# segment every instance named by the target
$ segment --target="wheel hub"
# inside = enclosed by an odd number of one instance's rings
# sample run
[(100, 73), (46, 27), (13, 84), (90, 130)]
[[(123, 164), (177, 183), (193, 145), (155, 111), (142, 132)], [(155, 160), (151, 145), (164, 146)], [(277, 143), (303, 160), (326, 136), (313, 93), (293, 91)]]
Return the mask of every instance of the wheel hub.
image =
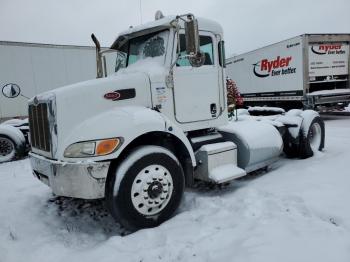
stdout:
[(159, 181), (154, 181), (156, 182), (152, 182), (147, 191), (148, 194), (151, 199), (153, 199), (158, 198), (161, 194), (163, 190), (163, 186), (162, 185)]
[(135, 178), (131, 190), (131, 197), (134, 208), (140, 213), (144, 215), (154, 215), (158, 213), (165, 208), (169, 201), (171, 197), (173, 188), (173, 181), (170, 173), (164, 166), (158, 165), (150, 165), (143, 169), (139, 173)]
[(0, 139), (0, 156), (5, 156), (9, 155), (13, 152), (14, 148), (13, 144), (9, 139), (2, 137)]

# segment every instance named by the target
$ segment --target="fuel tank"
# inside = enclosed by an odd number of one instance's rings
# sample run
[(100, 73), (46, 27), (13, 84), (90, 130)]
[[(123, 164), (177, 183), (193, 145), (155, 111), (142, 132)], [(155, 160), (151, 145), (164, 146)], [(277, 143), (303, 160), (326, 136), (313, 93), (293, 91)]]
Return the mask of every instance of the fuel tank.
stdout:
[(241, 121), (231, 121), (226, 125), (219, 127), (218, 130), (223, 136), (225, 140), (234, 142), (237, 146), (237, 163), (239, 167), (249, 172), (265, 167), (277, 160), (283, 149), (283, 140), (278, 130), (273, 126), (267, 123), (253, 120), (245, 120)]

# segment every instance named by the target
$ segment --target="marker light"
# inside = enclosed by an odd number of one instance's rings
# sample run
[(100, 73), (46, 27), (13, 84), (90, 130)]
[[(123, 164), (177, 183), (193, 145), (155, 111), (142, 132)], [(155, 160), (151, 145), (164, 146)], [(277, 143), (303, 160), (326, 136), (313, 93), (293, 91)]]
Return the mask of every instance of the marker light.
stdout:
[(95, 154), (99, 156), (103, 155), (107, 155), (115, 151), (115, 150), (118, 146), (120, 142), (121, 141), (117, 138), (114, 138), (110, 139), (104, 140), (97, 142)]

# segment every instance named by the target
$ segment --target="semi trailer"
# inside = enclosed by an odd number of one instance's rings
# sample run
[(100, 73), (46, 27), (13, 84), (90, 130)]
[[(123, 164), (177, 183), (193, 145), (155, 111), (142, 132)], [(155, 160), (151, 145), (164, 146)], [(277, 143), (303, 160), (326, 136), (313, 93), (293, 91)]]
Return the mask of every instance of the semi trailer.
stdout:
[[(0, 96), (0, 138), (0, 163), (9, 161), (26, 156), (29, 146), (28, 139), (28, 99), (40, 93), (62, 86), (95, 78), (96, 74), (95, 57), (95, 47), (89, 46), (56, 45), (48, 44), (31, 43), (0, 41), (0, 88), (2, 92)], [(113, 57), (111, 55), (106, 63), (109, 68), (113, 69), (111, 62)]]
[(307, 108), (311, 109), (324, 108), (330, 108), (341, 105), (347, 105), (350, 101), (349, 73), (350, 67), (349, 50), (350, 34), (305, 34), (293, 38), (270, 45), (246, 53), (231, 57), (226, 60), (227, 71), (227, 75), (235, 81), (244, 99), (246, 106), (278, 106), (286, 109), (295, 108)]
[[(191, 187), (198, 181), (216, 184), (225, 184), (252, 171), (266, 167), (276, 161), (283, 151), (289, 156), (307, 158), (324, 147), (324, 124), (317, 112), (310, 110), (293, 110), (284, 114), (260, 118), (243, 111), (235, 122), (229, 120), (227, 108), (223, 28), (216, 22), (189, 14), (165, 17), (158, 11), (155, 21), (131, 28), (119, 34), (109, 50), (100, 50), (99, 40), (92, 34), (96, 47), (97, 79), (70, 85), (37, 95), (29, 101), (29, 119), (31, 150), (29, 154), (34, 176), (50, 187), (55, 195), (86, 199), (104, 198), (113, 217), (130, 230), (156, 226), (172, 216), (180, 203), (185, 187)], [(104, 61), (111, 52), (116, 52), (115, 72), (107, 75)]]
[(0, 122), (11, 118), (20, 117), (24, 118), (28, 116), (28, 99), (40, 93), (66, 85), (96, 78), (96, 67), (94, 66), (95, 56), (95, 48), (91, 46), (56, 45), (48, 44), (0, 41), (0, 88), (3, 90), (11, 86), (15, 95), (12, 95), (12, 99), (8, 99), (8, 97), (0, 95)]

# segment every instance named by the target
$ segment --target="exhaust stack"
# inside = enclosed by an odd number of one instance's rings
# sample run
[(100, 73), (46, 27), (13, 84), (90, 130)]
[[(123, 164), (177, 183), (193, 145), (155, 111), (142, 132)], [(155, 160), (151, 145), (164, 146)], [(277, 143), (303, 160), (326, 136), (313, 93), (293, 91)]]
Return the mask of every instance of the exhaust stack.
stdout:
[(96, 58), (97, 74), (96, 78), (102, 78), (103, 76), (102, 62), (102, 58), (100, 53), (101, 49), (100, 44), (98, 40), (94, 34), (91, 34), (91, 37), (96, 47)]

